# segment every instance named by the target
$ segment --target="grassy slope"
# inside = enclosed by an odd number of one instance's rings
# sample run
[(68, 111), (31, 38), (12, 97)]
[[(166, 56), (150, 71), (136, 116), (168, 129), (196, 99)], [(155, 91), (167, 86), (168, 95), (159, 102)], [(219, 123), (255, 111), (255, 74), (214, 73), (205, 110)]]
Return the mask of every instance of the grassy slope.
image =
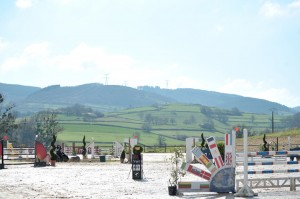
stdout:
[[(210, 118), (200, 112), (200, 105), (171, 104), (158, 107), (153, 106), (122, 110), (122, 111), (110, 113), (106, 113), (105, 117), (97, 119), (91, 122), (84, 122), (81, 117), (69, 117), (63, 115), (59, 115), (59, 119), (64, 129), (64, 131), (58, 135), (58, 139), (65, 142), (70, 141), (81, 141), (84, 135), (86, 136), (86, 140), (89, 141), (93, 139), (97, 142), (105, 142), (122, 141), (126, 138), (131, 137), (138, 133), (141, 144), (150, 145), (158, 144), (158, 138), (160, 135), (164, 137), (167, 145), (175, 145), (184, 144), (184, 141), (177, 140), (177, 135), (184, 135), (190, 137), (200, 137), (201, 133), (204, 133), (205, 137), (211, 136), (212, 135), (221, 139), (223, 139), (225, 133), (231, 132), (232, 127), (237, 126), (244, 125), (252, 128), (252, 131), (260, 131), (263, 129), (270, 128), (271, 124), (270, 119), (270, 115), (262, 115), (245, 113), (240, 117), (228, 115), (228, 123), (223, 123), (215, 119)], [(170, 119), (172, 118), (177, 122), (173, 124), (169, 123), (162, 125), (152, 125), (151, 133), (142, 132), (141, 128), (144, 122), (144, 119), (147, 114), (151, 114), (153, 117), (166, 118)], [(210, 131), (200, 128), (200, 124), (209, 119), (212, 119), (216, 130)], [(192, 117), (195, 119), (195, 123), (187, 124), (184, 122)], [(275, 116), (275, 123), (280, 121), (280, 116)], [(252, 117), (254, 117), (254, 121), (252, 123)]]
[[(300, 147), (300, 129), (293, 129), (295, 130), (290, 130), (278, 132), (276, 132), (272, 134), (266, 134), (266, 141), (269, 143), (277, 143), (277, 137), (278, 139), (279, 150), (287, 150), (288, 148), (288, 138), (290, 135), (291, 144), (291, 148), (296, 147)], [(261, 136), (254, 136), (249, 138), (248, 143), (249, 147), (249, 151), (254, 151), (252, 152), (259, 151), (260, 151), (260, 147), (264, 144), (263, 139), (263, 135), (259, 135)], [(237, 147), (238, 152), (239, 151), (241, 151), (244, 149), (241, 147), (243, 144), (243, 139), (237, 139), (237, 145), (241, 145)]]

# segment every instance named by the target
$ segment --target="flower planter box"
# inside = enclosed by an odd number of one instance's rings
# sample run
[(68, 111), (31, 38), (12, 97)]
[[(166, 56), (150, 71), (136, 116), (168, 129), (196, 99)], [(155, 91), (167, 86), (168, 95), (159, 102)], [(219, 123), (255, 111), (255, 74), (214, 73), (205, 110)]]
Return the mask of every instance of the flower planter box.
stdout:
[(35, 162), (34, 165), (34, 167), (45, 167), (46, 166), (46, 162)]
[(177, 186), (168, 186), (168, 191), (169, 195), (174, 196), (177, 194)]
[(50, 164), (51, 166), (55, 166), (56, 162), (56, 160), (50, 160)]

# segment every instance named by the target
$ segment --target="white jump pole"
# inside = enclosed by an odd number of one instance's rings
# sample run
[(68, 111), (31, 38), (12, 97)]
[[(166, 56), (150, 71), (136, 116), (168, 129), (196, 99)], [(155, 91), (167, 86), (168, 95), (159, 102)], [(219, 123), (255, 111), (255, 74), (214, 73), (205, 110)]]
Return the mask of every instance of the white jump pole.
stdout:
[(257, 195), (257, 194), (253, 192), (253, 191), (248, 185), (248, 134), (247, 129), (243, 129), (244, 149), (244, 183), (242, 188), (235, 194), (233, 195), (236, 197), (252, 197)]
[(232, 137), (232, 166), (235, 167), (236, 167), (236, 131), (234, 130), (232, 130), (231, 139)]
[(95, 152), (94, 147), (95, 149), (95, 144), (94, 139), (92, 139), (91, 150), (91, 158), (94, 159), (95, 157)]

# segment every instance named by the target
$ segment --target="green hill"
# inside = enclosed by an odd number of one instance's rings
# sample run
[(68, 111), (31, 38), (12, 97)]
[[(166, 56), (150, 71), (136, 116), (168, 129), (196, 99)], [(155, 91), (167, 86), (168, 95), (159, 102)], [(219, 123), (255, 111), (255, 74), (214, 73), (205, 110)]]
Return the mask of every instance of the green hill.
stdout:
[[(271, 128), (270, 115), (266, 114), (238, 113), (225, 109), (211, 108), (199, 105), (173, 104), (157, 106), (159, 105), (127, 109), (116, 112), (106, 113), (104, 117), (94, 119), (87, 121), (82, 117), (72, 117), (63, 115), (59, 115), (60, 124), (65, 128), (63, 132), (59, 134), (58, 139), (65, 142), (72, 141), (81, 141), (84, 134), (88, 140), (94, 139), (97, 142), (105, 142), (122, 141), (126, 138), (136, 135), (139, 137), (139, 142), (146, 145), (159, 145), (162, 143), (169, 145), (178, 145), (184, 144), (186, 137), (200, 137), (202, 132), (207, 137), (212, 135), (223, 141), (224, 134), (230, 132), (233, 127), (238, 126), (247, 127), (253, 134), (257, 134)], [(280, 125), (280, 120), (284, 116), (276, 115), (274, 122), (276, 131), (282, 129)]]
[(7, 101), (11, 101), (17, 103), (21, 102), (26, 99), (29, 95), (41, 89), (41, 88), (29, 86), (18, 85), (6, 84), (0, 83), (0, 93), (4, 96)]
[(239, 95), (220, 93), (221, 92), (208, 91), (197, 89), (184, 88), (172, 90), (168, 89), (161, 89), (157, 87), (151, 87), (146, 86), (142, 87), (139, 87), (139, 89), (149, 92), (158, 94), (169, 98), (174, 99), (182, 103), (193, 104), (199, 104), (207, 106), (217, 107), (227, 109), (237, 108), (243, 112), (258, 113), (269, 113), (271, 109), (275, 109), (279, 112), (286, 113), (292, 111), (289, 107), (282, 105), (278, 103), (272, 102), (266, 100), (248, 97), (239, 96)]
[(270, 113), (272, 108), (281, 114), (289, 114), (294, 113), (297, 109), (292, 109), (281, 104), (260, 99), (240, 96), (236, 95), (196, 89), (162, 89), (158, 87), (152, 87), (144, 86), (137, 89), (123, 86), (113, 85), (105, 85), (94, 83), (76, 86), (64, 87), (57, 85), (49, 86), (45, 88), (29, 87), (25, 86), (0, 84), (0, 93), (5, 93), (5, 97), (11, 101), (16, 103), (18, 112), (35, 112), (51, 108), (56, 108), (79, 104), (86, 105), (92, 108), (100, 111), (109, 112), (117, 111), (128, 108), (133, 108), (145, 106), (171, 104), (175, 103), (192, 104), (200, 104), (206, 106), (216, 107), (226, 109), (232, 109), (236, 108), (243, 112), (258, 113)]

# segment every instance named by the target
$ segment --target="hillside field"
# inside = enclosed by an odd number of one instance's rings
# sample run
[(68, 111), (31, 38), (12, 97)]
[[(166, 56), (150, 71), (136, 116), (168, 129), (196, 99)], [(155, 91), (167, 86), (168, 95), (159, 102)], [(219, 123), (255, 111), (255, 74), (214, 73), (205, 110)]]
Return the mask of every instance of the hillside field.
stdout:
[[(288, 137), (290, 137), (290, 142), (291, 148), (300, 147), (300, 129), (293, 129), (295, 130), (290, 130), (279, 132), (278, 132), (271, 134), (266, 134), (266, 142), (271, 143), (270, 148), (274, 148), (275, 151), (275, 147), (274, 143), (277, 143), (277, 137), (278, 139), (278, 150), (288, 150)], [(261, 136), (257, 136), (249, 137), (248, 142), (248, 150), (251, 151), (260, 151), (261, 146), (264, 144), (263, 139), (263, 135), (259, 135)], [(237, 139), (237, 151), (242, 151), (243, 149), (242, 144), (243, 146), (243, 139)]]
[[(265, 114), (241, 113), (241, 115), (234, 115), (230, 112), (224, 109), (210, 108), (210, 114), (204, 114), (201, 110), (202, 105), (170, 104), (158, 106), (158, 105), (127, 109), (121, 111), (105, 113), (103, 118), (94, 118), (88, 121), (81, 117), (58, 115), (58, 119), (64, 130), (58, 134), (58, 140), (64, 142), (81, 142), (83, 137), (86, 136), (86, 141), (105, 142), (121, 141), (129, 137), (138, 136), (140, 143), (146, 145), (160, 145), (164, 143), (168, 145), (185, 145), (185, 137), (200, 137), (202, 132), (205, 137), (214, 136), (219, 140), (224, 140), (224, 133), (228, 133), (236, 126), (249, 128), (252, 132), (258, 134), (267, 129), (271, 130), (271, 115)], [(280, 131), (280, 121), (284, 116), (278, 115), (274, 115), (274, 127), (275, 131)], [(212, 124), (214, 128), (204, 128), (206, 123)], [(148, 124), (149, 129), (145, 129), (145, 124)], [(221, 119), (225, 117), (226, 121)]]

